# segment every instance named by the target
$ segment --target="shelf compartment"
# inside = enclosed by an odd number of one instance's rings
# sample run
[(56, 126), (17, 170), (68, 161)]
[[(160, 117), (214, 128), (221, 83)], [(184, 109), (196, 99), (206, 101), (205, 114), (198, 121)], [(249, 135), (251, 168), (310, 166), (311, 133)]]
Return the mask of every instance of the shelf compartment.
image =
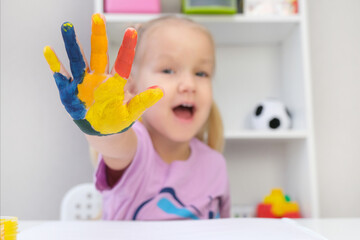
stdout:
[[(213, 82), (213, 92), (215, 101), (219, 107), (224, 123), (226, 133), (242, 132), (251, 129), (251, 116), (254, 112), (258, 103), (267, 98), (276, 98), (282, 101), (289, 110), (292, 116), (292, 127), (291, 131), (306, 131), (310, 128), (307, 122), (307, 92), (303, 70), (304, 64), (302, 50), (302, 44), (300, 40), (300, 27), (297, 27), (281, 42), (277, 44), (263, 44), (255, 46), (244, 45), (232, 46), (218, 46), (216, 52), (216, 67), (215, 76)], [(292, 138), (291, 134), (285, 137)]]
[(228, 171), (230, 183), (230, 191), (232, 198), (232, 205), (249, 205), (253, 206), (262, 201), (264, 196), (268, 194), (272, 188), (282, 188), (292, 199), (300, 204), (301, 213), (306, 217), (312, 217), (316, 215), (316, 201), (314, 197), (316, 195), (311, 187), (313, 183), (310, 176), (309, 167), (311, 161), (307, 156), (307, 151), (308, 139), (295, 141), (258, 141), (255, 143), (251, 141), (228, 141), (225, 146), (224, 155), (227, 161)]
[[(301, 16), (258, 17), (241, 15), (241, 14), (225, 16), (223, 15), (218, 16), (210, 15), (189, 15), (177, 14), (191, 19), (205, 26), (212, 34), (217, 44), (245, 44), (274, 43), (278, 43), (282, 41), (291, 33), (292, 29), (300, 23)], [(125, 29), (130, 26), (134, 26), (135, 24), (144, 22), (169, 14), (104, 14), (107, 20), (108, 35), (111, 43), (120, 46), (123, 34)]]

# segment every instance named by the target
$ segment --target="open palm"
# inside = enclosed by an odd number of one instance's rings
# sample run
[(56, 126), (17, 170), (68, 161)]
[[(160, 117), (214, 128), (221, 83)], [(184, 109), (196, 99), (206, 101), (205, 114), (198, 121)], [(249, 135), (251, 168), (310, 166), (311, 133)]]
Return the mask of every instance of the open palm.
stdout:
[(129, 76), (135, 52), (135, 48), (137, 40), (137, 32), (129, 27), (126, 31), (113, 68), (109, 74), (108, 57), (108, 43), (106, 34), (105, 19), (101, 14), (93, 14), (92, 19), (91, 52), (90, 67), (88, 65), (79, 41), (77, 40), (74, 28), (72, 24), (67, 22), (62, 25), (61, 29), (70, 64), (73, 79), (58, 59), (54, 51), (47, 45), (44, 49), (44, 55), (50, 67), (54, 74), (55, 81), (59, 90), (61, 100), (66, 109), (83, 132), (90, 135), (107, 135), (126, 131), (141, 115), (145, 110), (157, 102), (163, 95), (162, 89), (156, 87), (152, 87), (134, 97), (128, 102), (124, 104), (124, 87)]

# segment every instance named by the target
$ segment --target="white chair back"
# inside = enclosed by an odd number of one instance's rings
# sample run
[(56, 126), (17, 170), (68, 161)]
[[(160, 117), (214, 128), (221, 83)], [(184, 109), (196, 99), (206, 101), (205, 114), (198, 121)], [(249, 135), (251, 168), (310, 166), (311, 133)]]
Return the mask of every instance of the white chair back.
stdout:
[(61, 206), (60, 219), (64, 221), (73, 220), (99, 220), (101, 217), (101, 205), (102, 207), (101, 195), (96, 189), (93, 183), (85, 183), (73, 187), (66, 193), (62, 200)]

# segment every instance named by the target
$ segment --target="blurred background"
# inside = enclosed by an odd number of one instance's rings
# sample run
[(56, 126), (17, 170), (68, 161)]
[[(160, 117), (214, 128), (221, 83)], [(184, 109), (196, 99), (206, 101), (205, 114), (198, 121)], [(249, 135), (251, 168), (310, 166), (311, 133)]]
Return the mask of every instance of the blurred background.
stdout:
[[(85, 55), (90, 56), (91, 15), (94, 11), (94, 2), (87, 0), (67, 0), (57, 1), (35, 0), (31, 1), (19, 0), (1, 0), (1, 167), (1, 215), (17, 216), (21, 219), (28, 220), (58, 219), (61, 199), (73, 185), (93, 181), (93, 168), (90, 162), (87, 141), (67, 114), (60, 102), (57, 89), (47, 64), (43, 56), (43, 47), (47, 45), (54, 47), (60, 59), (65, 60), (66, 56), (60, 31), (61, 24), (67, 20), (74, 24), (79, 38), (85, 50)], [(360, 7), (360, 0), (310, 0), (307, 5), (309, 34), (310, 62), (313, 105), (316, 171), (320, 218), (340, 217), (360, 217), (360, 209), (358, 205), (360, 201), (360, 93)], [(179, 5), (176, 0), (166, 1), (167, 8), (175, 8)]]

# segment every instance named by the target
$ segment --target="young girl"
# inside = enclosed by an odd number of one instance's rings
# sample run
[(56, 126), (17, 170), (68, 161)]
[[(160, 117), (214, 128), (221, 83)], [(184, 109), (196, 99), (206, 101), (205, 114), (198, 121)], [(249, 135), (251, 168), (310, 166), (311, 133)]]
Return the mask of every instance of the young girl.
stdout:
[[(97, 152), (99, 161), (96, 173), (96, 186), (103, 196), (103, 220), (156, 220), (179, 219), (208, 219), (230, 216), (230, 202), (228, 180), (225, 160), (221, 154), (223, 144), (221, 119), (212, 98), (212, 79), (214, 74), (215, 62), (214, 42), (208, 31), (202, 26), (184, 18), (174, 17), (163, 17), (144, 24), (139, 30), (139, 39), (134, 58), (134, 50), (137, 43), (137, 32), (133, 29), (127, 29), (114, 66), (109, 75), (105, 18), (99, 14), (94, 14), (92, 18), (91, 55), (89, 68), (71, 23), (63, 23), (62, 32), (70, 63), (73, 79), (71, 78), (50, 47), (45, 47), (44, 54), (50, 66), (59, 89), (61, 100), (77, 125), (84, 131), (91, 146)], [(136, 121), (142, 115), (141, 119)]]

